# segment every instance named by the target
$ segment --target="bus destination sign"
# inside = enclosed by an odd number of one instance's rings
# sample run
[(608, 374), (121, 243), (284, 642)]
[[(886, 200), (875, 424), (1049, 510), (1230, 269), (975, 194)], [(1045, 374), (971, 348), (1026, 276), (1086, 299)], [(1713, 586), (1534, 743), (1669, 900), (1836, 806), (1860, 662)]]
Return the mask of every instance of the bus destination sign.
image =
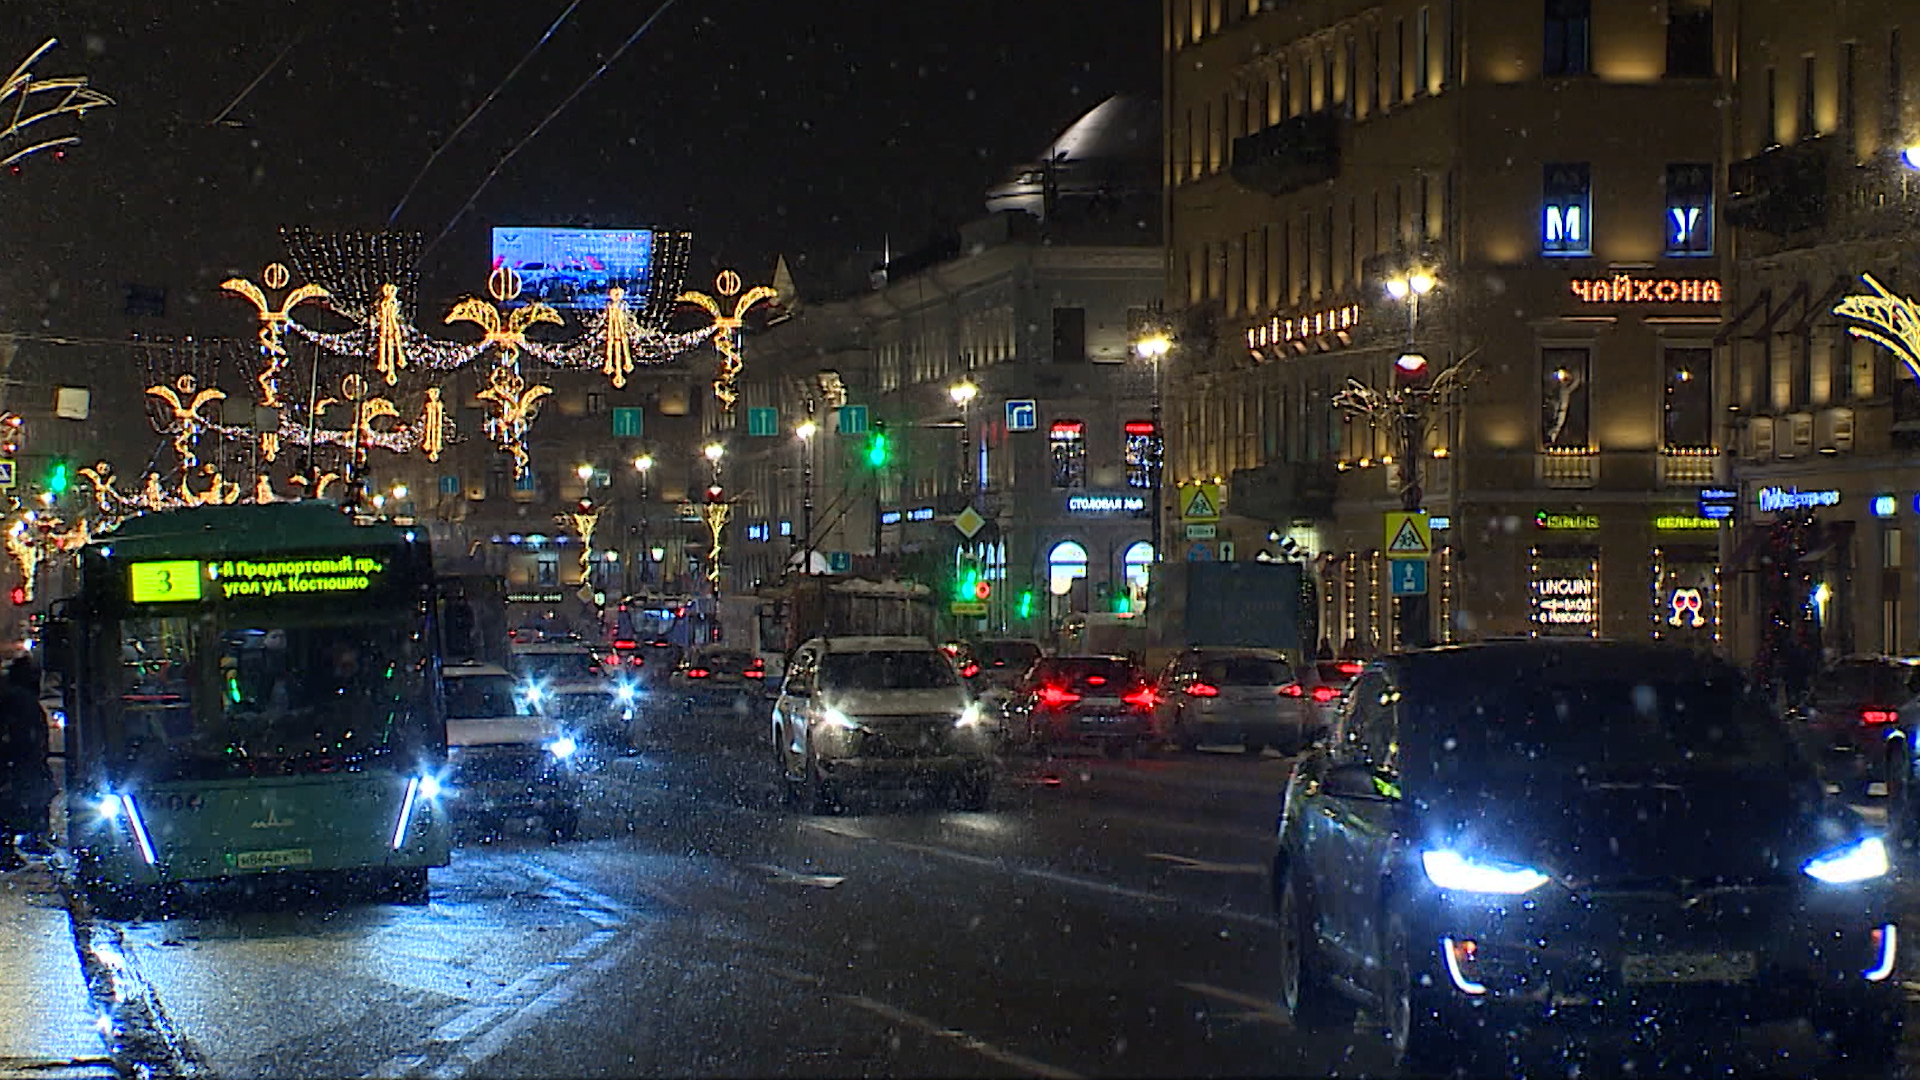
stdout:
[(135, 562), (129, 568), (130, 600), (135, 603), (198, 601), (203, 596), (203, 582), (213, 582), (221, 599), (268, 598), (299, 595), (361, 593), (373, 589), (386, 568), (385, 561), (371, 556), (342, 554), (338, 556), (264, 560), (229, 559), (212, 562), (185, 560)]

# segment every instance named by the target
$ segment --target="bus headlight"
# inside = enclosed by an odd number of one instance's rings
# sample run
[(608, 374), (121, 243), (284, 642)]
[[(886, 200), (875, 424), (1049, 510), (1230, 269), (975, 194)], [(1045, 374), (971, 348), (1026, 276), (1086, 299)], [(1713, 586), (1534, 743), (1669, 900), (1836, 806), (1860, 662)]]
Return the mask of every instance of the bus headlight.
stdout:
[(547, 745), (546, 749), (556, 758), (563, 761), (570, 759), (576, 752), (578, 748), (576, 741), (572, 737), (563, 735)]
[(108, 795), (100, 797), (95, 804), (95, 810), (101, 819), (111, 822), (118, 819), (122, 811), (122, 805), (118, 796)]
[(439, 798), (443, 790), (440, 781), (434, 776), (430, 774), (421, 776), (418, 793), (421, 797), (431, 800)]

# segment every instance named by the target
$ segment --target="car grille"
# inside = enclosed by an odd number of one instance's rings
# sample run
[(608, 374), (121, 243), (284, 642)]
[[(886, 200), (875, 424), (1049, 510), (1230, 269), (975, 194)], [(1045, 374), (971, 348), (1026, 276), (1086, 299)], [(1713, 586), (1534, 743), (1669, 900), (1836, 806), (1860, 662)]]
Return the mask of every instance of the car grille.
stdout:
[(950, 746), (952, 721), (944, 717), (911, 717), (907, 718), (876, 718), (863, 720), (859, 753), (862, 757), (885, 758), (909, 758), (946, 753)]
[(550, 756), (542, 747), (514, 747), (461, 748), (452, 755), (455, 785), (507, 782), (530, 782), (539, 780), (545, 772)]

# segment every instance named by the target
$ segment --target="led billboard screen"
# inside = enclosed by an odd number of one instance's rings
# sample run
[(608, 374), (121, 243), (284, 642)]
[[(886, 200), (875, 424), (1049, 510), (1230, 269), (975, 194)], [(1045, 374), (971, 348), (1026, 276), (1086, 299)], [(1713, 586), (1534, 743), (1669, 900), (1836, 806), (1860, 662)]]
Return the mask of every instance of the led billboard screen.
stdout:
[(531, 227), (492, 229), (492, 267), (509, 266), (521, 275), (521, 300), (539, 300), (560, 308), (603, 308), (613, 287), (626, 289), (628, 305), (638, 310), (651, 299), (656, 261), (656, 233), (647, 229), (593, 229)]

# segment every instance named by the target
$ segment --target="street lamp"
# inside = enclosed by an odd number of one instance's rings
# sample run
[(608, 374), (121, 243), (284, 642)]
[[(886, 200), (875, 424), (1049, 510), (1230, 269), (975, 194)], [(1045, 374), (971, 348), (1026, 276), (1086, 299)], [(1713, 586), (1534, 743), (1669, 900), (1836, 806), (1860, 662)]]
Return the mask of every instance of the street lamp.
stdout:
[(595, 473), (595, 468), (592, 464), (584, 463), (576, 467), (575, 471), (578, 478), (584, 483), (591, 481)]
[(725, 455), (725, 447), (719, 443), (710, 443), (704, 447), (703, 454), (709, 462), (717, 466)]
[(395, 484), (391, 490), (392, 498), (397, 501), (405, 500), (409, 493), (409, 488), (404, 484)]
[(655, 462), (651, 455), (644, 454), (635, 458), (632, 463), (633, 468), (645, 479)]
[(963, 492), (971, 503), (974, 490), (970, 458), (971, 452), (970, 425), (970, 405), (979, 393), (979, 388), (971, 381), (963, 381), (950, 387), (948, 392), (951, 399), (961, 411), (961, 451), (960, 472)]
[(1149, 361), (1151, 368), (1151, 419), (1153, 444), (1149, 469), (1149, 489), (1152, 494), (1151, 541), (1154, 562), (1163, 562), (1164, 495), (1161, 488), (1164, 447), (1162, 420), (1161, 368), (1163, 359), (1170, 354), (1174, 344), (1170, 335), (1156, 330), (1135, 343), (1134, 350), (1136, 355)]
[(1905, 147), (1901, 155), (1903, 163), (1910, 169), (1920, 171), (1920, 144)]
[(796, 426), (796, 434), (800, 441), (803, 460), (803, 527), (802, 536), (803, 574), (810, 575), (814, 543), (813, 524), (813, 496), (812, 492), (813, 464), (812, 440), (818, 429), (816, 423), (810, 418)]

